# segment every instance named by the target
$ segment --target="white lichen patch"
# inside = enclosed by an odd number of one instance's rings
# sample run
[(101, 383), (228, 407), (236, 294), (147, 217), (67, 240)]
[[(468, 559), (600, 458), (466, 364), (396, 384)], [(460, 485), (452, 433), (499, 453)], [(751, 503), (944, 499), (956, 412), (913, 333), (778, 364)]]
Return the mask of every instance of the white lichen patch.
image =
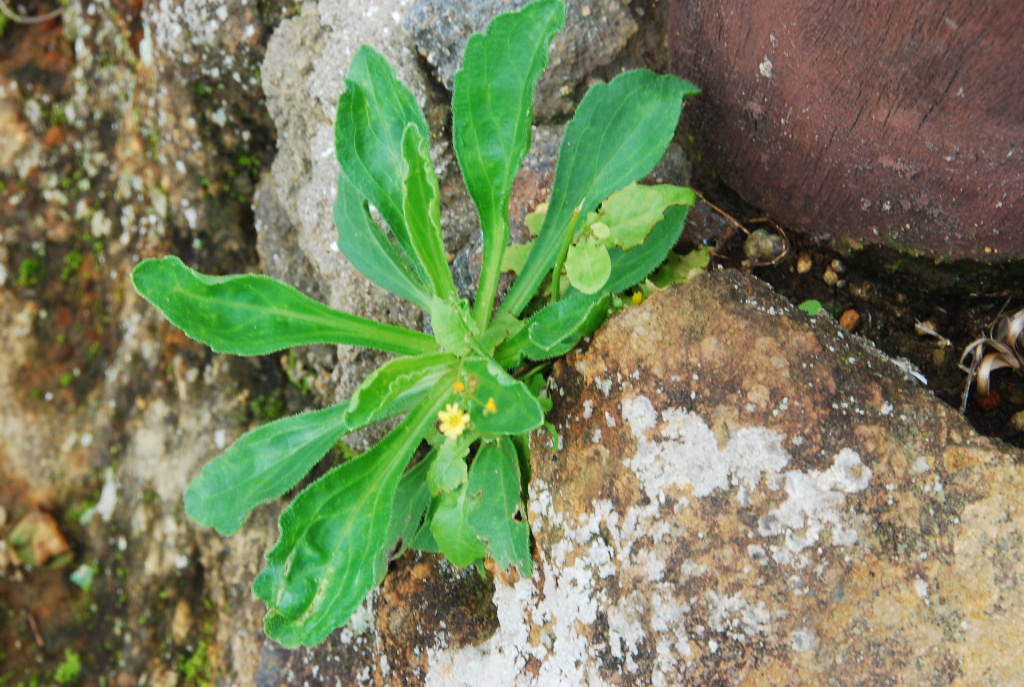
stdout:
[(769, 634), (771, 630), (771, 617), (763, 601), (752, 605), (741, 594), (727, 595), (720, 595), (713, 591), (708, 591), (707, 596), (709, 610), (708, 625), (714, 632), (722, 634), (733, 640), (741, 640), (761, 634)]
[[(486, 684), (550, 686), (572, 684), (605, 685), (601, 667), (610, 654), (627, 674), (643, 675), (640, 654), (653, 658), (652, 685), (676, 684), (693, 652), (687, 620), (691, 605), (675, 598), (672, 583), (664, 581), (667, 554), (658, 549), (674, 546), (682, 527), (665, 522), (664, 509), (652, 503), (618, 512), (609, 500), (596, 500), (591, 510), (568, 519), (554, 507), (550, 487), (536, 477), (531, 484), (530, 520), (539, 536), (556, 529), (562, 537), (541, 552), (535, 576), (508, 586), (497, 580), (494, 598), (501, 629), (481, 646), (431, 652), (427, 685), (473, 685)], [(690, 576), (705, 574), (703, 566), (690, 565), (678, 572)], [(541, 662), (537, 676), (523, 670), (530, 658)], [(601, 620), (608, 627), (605, 635), (600, 634)]]
[[(771, 512), (761, 519), (760, 531), (747, 531), (748, 572), (754, 575), (783, 549), (793, 559), (827, 528), (834, 544), (856, 542), (857, 530), (842, 527), (839, 515), (849, 521), (846, 497), (867, 487), (871, 474), (854, 451), (840, 451), (828, 471), (784, 471), (791, 461), (778, 433), (762, 427), (734, 429), (723, 446), (703, 418), (679, 408), (656, 409), (648, 397), (637, 395), (623, 399), (620, 413), (636, 441), (636, 452), (623, 459), (648, 497), (630, 505), (602, 498), (570, 508), (559, 504), (558, 489), (535, 474), (530, 487), (530, 521), (539, 544), (534, 577), (509, 584), (497, 578), (494, 598), (501, 628), (484, 644), (449, 650), (437, 645), (429, 653), (428, 685), (605, 685), (610, 671), (628, 682), (667, 685), (685, 683), (703, 655), (721, 651), (727, 644), (785, 640), (799, 651), (812, 651), (818, 640), (812, 629), (777, 638), (787, 621), (773, 615), (769, 600), (758, 598), (758, 585), (725, 591), (706, 584), (697, 595), (681, 595), (681, 589), (699, 589), (712, 573), (706, 559), (688, 557), (683, 541), (703, 541), (705, 523), (692, 517), (699, 500), (718, 490), (728, 491), (737, 508)], [(775, 546), (778, 536), (786, 535), (782, 546)]]
[(727, 445), (721, 449), (710, 427), (697, 415), (675, 408), (662, 410), (660, 424), (652, 402), (646, 396), (636, 396), (622, 401), (622, 414), (638, 444), (635, 455), (625, 460), (625, 465), (635, 472), (649, 498), (660, 503), (664, 502), (670, 490), (692, 487), (692, 496), (705, 497), (717, 489), (727, 489), (736, 484), (751, 490), (759, 483), (763, 475), (777, 475), (789, 462), (789, 456), (781, 445), (782, 438), (774, 431), (764, 428), (743, 428), (734, 433)]
[(788, 471), (781, 476), (788, 499), (760, 519), (758, 526), (759, 533), (764, 537), (784, 536), (784, 545), (772, 547), (773, 556), (779, 563), (799, 566), (806, 562), (798, 555), (808, 547), (818, 542), (822, 533), (828, 530), (832, 545), (849, 546), (858, 542), (858, 532), (854, 524), (858, 517), (847, 509), (847, 495), (863, 491), (869, 484), (872, 472), (862, 461), (858, 453), (850, 449), (844, 449), (836, 455), (832, 466), (826, 471)]
[(94, 508), (95, 513), (100, 516), (101, 520), (105, 523), (109, 523), (113, 516), (118, 500), (118, 485), (116, 477), (112, 468), (107, 468), (104, 473), (104, 484), (102, 489), (100, 498)]

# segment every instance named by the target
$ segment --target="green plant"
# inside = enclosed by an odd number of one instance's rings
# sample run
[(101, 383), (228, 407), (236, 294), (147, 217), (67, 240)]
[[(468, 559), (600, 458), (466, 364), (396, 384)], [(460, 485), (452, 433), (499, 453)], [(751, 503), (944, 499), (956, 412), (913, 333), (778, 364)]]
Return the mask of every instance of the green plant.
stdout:
[(57, 667), (54, 675), (54, 679), (58, 684), (65, 685), (76, 681), (80, 673), (82, 665), (80, 655), (71, 649), (65, 649), (65, 658)]
[[(415, 99), (381, 55), (365, 45), (352, 60), (336, 119), (336, 151), (341, 169), (334, 213), (342, 254), (369, 279), (420, 307), (430, 318), (432, 335), (336, 312), (286, 285), (259, 275), (217, 277), (198, 274), (173, 257), (143, 261), (133, 272), (135, 288), (187, 334), (226, 354), (259, 355), (313, 342), (371, 347), (397, 355), (369, 376), (346, 403), (275, 421), (248, 433), (206, 466), (184, 495), (190, 517), (227, 535), (239, 530), (251, 509), (288, 491), (346, 433), (401, 414), (405, 418), (375, 446), (329, 471), (299, 494), (279, 517), (280, 535), (254, 585), (254, 594), (267, 603), (266, 634), (286, 646), (317, 644), (346, 620), (384, 576), (388, 560), (411, 548), (442, 553), (457, 566), (479, 565), (485, 557), (531, 575), (530, 533), (524, 501), (529, 474), (529, 433), (542, 426), (551, 401), (542, 394), (551, 359), (564, 354), (603, 323), (617, 294), (637, 284), (659, 266), (678, 239), (694, 195), (688, 188), (635, 186), (661, 158), (674, 133), (683, 99), (699, 91), (679, 78), (634, 70), (590, 89), (565, 131), (549, 204), (533, 218), (538, 238), (517, 259), (517, 277), (497, 311), (494, 302), (510, 232), (508, 205), (513, 181), (530, 145), (534, 86), (546, 66), (549, 43), (565, 22), (561, 0), (538, 0), (517, 12), (500, 16), (467, 43), (463, 68), (455, 77), (452, 107), (454, 148), (469, 192), (478, 210), (483, 238), (482, 266), (474, 306), (458, 296), (442, 243), (438, 181), (428, 153), (428, 127)], [(370, 217), (371, 202), (387, 222), (394, 240)]]
[(83, 263), (83, 254), (77, 249), (73, 249), (64, 256), (61, 274), (61, 281), (67, 281), (77, 275)]
[(18, 284), (23, 287), (29, 288), (37, 286), (45, 274), (45, 269), (42, 261), (38, 258), (33, 257), (25, 259), (20, 265), (19, 269)]

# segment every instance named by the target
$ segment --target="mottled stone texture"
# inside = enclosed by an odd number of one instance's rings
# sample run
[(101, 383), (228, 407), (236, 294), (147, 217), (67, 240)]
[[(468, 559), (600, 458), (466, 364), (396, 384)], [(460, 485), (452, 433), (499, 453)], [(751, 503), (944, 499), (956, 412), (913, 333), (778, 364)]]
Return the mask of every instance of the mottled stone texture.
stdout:
[[(582, 93), (585, 78), (596, 70), (613, 62), (638, 28), (626, 4), (618, 0), (566, 0), (567, 29), (556, 36), (552, 43), (548, 69), (540, 80), (534, 101), (537, 116), (542, 119), (570, 114)], [(472, 34), (483, 31), (496, 15), (524, 8), (530, 0), (417, 0), (403, 21), (422, 55), (437, 71), (437, 78), (451, 91), (455, 73), (461, 68), (462, 56), (467, 40)]]
[(256, 683), (431, 685), (1007, 685), (1023, 683), (1021, 633), (1024, 543), (1021, 453), (974, 434), (962, 419), (871, 346), (842, 332), (825, 314), (813, 322), (761, 283), (740, 273), (718, 272), (661, 293), (615, 317), (588, 345), (558, 365), (551, 386), (561, 447), (553, 449), (547, 432), (535, 434), (530, 505), (536, 572), (530, 580), (491, 569), (493, 590), (470, 570), (460, 574), (434, 556), (398, 560), (378, 597), (354, 623), (317, 649), (288, 652), (264, 644)]
[(664, 293), (618, 317), (596, 336), (588, 351), (571, 356), (555, 375), (556, 414), (564, 447), (535, 454), (531, 508), (541, 566), (523, 609), (533, 638), (522, 650), (578, 680), (592, 684), (1016, 684), (1021, 682), (1022, 554), (1020, 455), (974, 435), (965, 422), (875, 351), (841, 333), (831, 321), (814, 324), (763, 285), (737, 273), (718, 273)]
[(828, 238), (848, 237), (921, 250), (938, 257), (1001, 259), (1024, 256), (1024, 109), (1024, 82), (1018, 76), (1024, 5), (1010, 2), (977, 4), (966, 1), (843, 3), (806, 0), (673, 0), (669, 43), (673, 71), (696, 82), (704, 91), (684, 112), (684, 122), (707, 166), (750, 201), (787, 226)]

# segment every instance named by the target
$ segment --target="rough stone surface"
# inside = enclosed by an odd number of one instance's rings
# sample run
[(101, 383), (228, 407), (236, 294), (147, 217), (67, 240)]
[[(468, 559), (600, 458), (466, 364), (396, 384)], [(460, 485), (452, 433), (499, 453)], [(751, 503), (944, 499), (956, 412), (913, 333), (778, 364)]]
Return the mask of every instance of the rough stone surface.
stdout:
[(908, 4), (893, 0), (866, 5), (795, 0), (735, 0), (720, 2), (673, 0), (669, 36), (672, 70), (704, 89), (684, 114), (684, 124), (708, 171), (787, 227), (827, 239), (849, 238), (923, 252), (932, 257), (1001, 260), (1024, 257), (1024, 161), (1021, 154), (1024, 88), (1013, 67), (1024, 25), (1024, 6), (999, 2), (980, 9), (973, 2), (936, 0)]
[(1020, 452), (975, 435), (958, 414), (936, 400), (900, 367), (823, 316), (813, 322), (761, 283), (738, 273), (717, 273), (669, 290), (619, 315), (559, 366), (550, 386), (562, 445), (554, 451), (548, 433), (535, 434), (530, 513), (535, 539), (535, 576), (527, 580), (492, 569), (493, 593), (473, 573), (458, 574), (434, 556), (402, 558), (357, 622), (317, 649), (289, 652), (263, 645), (258, 684), (300, 680), (316, 684), (462, 685), (885, 684), (1003, 685), (1020, 683), (1020, 576), (1024, 573)]
[[(575, 104), (582, 95), (581, 87), (596, 70), (613, 62), (638, 28), (627, 6), (619, 0), (569, 0), (566, 4), (566, 29), (553, 40), (549, 60), (549, 69), (540, 80), (535, 100), (535, 113), (538, 118), (545, 119), (571, 113)], [(451, 90), (455, 74), (461, 66), (462, 54), (469, 36), (483, 30), (496, 15), (524, 7), (530, 0), (472, 0), (454, 3), (444, 0), (418, 0), (405, 17), (404, 24), (424, 58), (436, 68), (438, 77), (447, 89)]]
[(623, 313), (596, 335), (588, 350), (570, 356), (554, 377), (555, 416), (563, 444), (558, 451), (535, 446), (530, 512), (536, 539), (537, 574), (530, 580), (498, 579), (494, 598), (502, 628), (486, 644), (438, 654), (427, 684), (472, 684), (485, 674), (493, 684), (1011, 684), (1020, 682), (1020, 633), (1022, 554), (1020, 453), (974, 435), (964, 421), (876, 351), (840, 331), (832, 321), (813, 323), (762, 284), (738, 274), (723, 273), (699, 278)]
[[(370, 5), (352, 0), (333, 0), (305, 6), (302, 15), (284, 21), (271, 39), (262, 71), (267, 105), (278, 131), (278, 155), (260, 187), (256, 205), (258, 248), (270, 271), (301, 288), (320, 293), (331, 307), (379, 320), (420, 329), (423, 324), (420, 310), (377, 287), (352, 268), (337, 249), (333, 212), (338, 170), (334, 152), (333, 125), (337, 103), (351, 59), (361, 44), (370, 45), (384, 55), (424, 108), (432, 133), (431, 149), (445, 198), (443, 215), (449, 252), (457, 252), (475, 228), (476, 215), (469, 208), (450, 146), (439, 135), (446, 119), (446, 105), (434, 92), (426, 75), (420, 69), (415, 51), (400, 24), (408, 0), (391, 0)], [(318, 359), (309, 362), (319, 376), (330, 376), (331, 384), (322, 386), (322, 402), (346, 399), (360, 381), (384, 359), (379, 354), (342, 347), (336, 360)], [(364, 442), (373, 435), (360, 432), (355, 443)]]
[[(261, 362), (217, 357), (172, 329), (130, 286), (129, 271), (141, 258), (174, 252), (205, 271), (246, 271), (256, 263), (246, 227), (254, 181), (272, 153), (272, 127), (260, 102), (259, 66), (273, 9), (242, 0), (144, 3), (100, 0), (68, 3), (61, 18), (33, 26), (6, 26), (0, 59), (0, 204), (3, 214), (0, 250), (0, 538), (27, 513), (47, 512), (74, 554), (70, 565), (34, 567), (16, 563), (0, 540), (0, 605), (11, 612), (0, 625), (0, 673), (14, 684), (54, 684), (54, 670), (72, 649), (81, 657), (80, 684), (176, 684), (188, 662), (196, 679), (206, 679), (227, 660), (236, 628), (222, 635), (205, 595), (245, 619), (251, 576), (217, 588), (219, 572), (205, 577), (200, 561), (216, 547), (198, 545), (205, 535), (181, 517), (182, 490), (200, 467), (249, 426), (259, 378), (273, 370)], [(269, 508), (256, 516), (250, 536), (260, 541), (245, 554), (255, 566), (270, 534), (258, 529)], [(248, 625), (258, 631), (260, 614), (253, 612)]]

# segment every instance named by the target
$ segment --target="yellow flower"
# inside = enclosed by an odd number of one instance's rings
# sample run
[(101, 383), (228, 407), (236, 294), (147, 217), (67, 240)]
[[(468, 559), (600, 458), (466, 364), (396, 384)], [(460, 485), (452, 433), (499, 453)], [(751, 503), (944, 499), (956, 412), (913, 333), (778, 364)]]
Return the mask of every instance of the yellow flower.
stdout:
[(464, 431), (469, 424), (470, 418), (468, 413), (461, 409), (457, 403), (446, 404), (446, 408), (438, 413), (438, 418), (440, 422), (439, 429), (446, 437), (453, 440), (461, 436)]
[(492, 414), (497, 412), (497, 407), (493, 397), (490, 397), (484, 407), (486, 413)]
[(638, 305), (643, 302), (644, 297), (642, 291), (639, 290), (633, 293), (632, 298), (633, 303)]
[(454, 382), (453, 387), (457, 393), (461, 393), (465, 391), (465, 384), (461, 380)]

